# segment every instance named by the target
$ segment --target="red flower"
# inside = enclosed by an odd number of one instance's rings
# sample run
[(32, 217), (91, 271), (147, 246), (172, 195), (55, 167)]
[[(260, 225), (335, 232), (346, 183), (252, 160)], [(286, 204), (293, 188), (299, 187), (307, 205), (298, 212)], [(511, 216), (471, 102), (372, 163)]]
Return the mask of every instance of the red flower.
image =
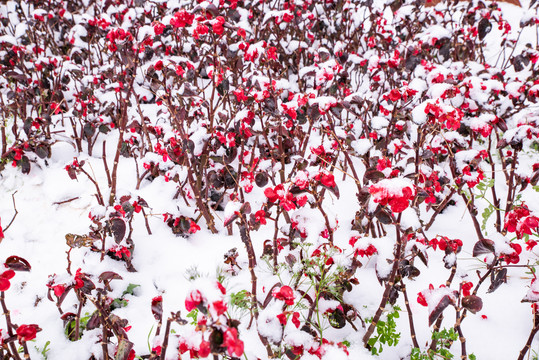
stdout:
[(286, 325), (287, 321), (287, 318), (286, 313), (281, 313), (276, 316), (278, 319), (281, 325)]
[(63, 284), (58, 284), (53, 287), (53, 289), (55, 296), (59, 297), (58, 298), (62, 296), (65, 291), (65, 285)]
[(212, 303), (212, 306), (218, 316), (226, 312), (227, 308), (227, 305), (221, 300), (220, 300)]
[(79, 289), (83, 287), (84, 285), (84, 281), (82, 280), (82, 276), (81, 269), (80, 267), (76, 272), (74, 279), (75, 283), (74, 287), (76, 288), (74, 289)]
[(421, 291), (419, 294), (418, 292), (417, 302), (423, 306), (428, 306), (426, 299), (423, 293)]
[(139, 212), (143, 209), (142, 208), (138, 203), (136, 200), (133, 204), (133, 206), (135, 213), (141, 213)]
[(363, 257), (365, 256), (369, 257), (376, 253), (377, 253), (377, 251), (376, 247), (371, 244), (369, 244), (369, 246), (365, 249), (360, 249), (356, 250), (355, 255), (355, 256), (359, 256)]
[(199, 290), (195, 290), (190, 293), (188, 297), (186, 298), (185, 303), (186, 310), (190, 312), (200, 304), (202, 303), (203, 299), (202, 295)]
[(293, 290), (291, 287), (284, 285), (286, 286), (282, 286), (279, 290), (275, 289), (273, 290), (272, 295), (275, 298), (280, 300), (284, 300), (287, 305), (293, 305), (294, 303), (294, 295)]
[(334, 180), (334, 176), (332, 173), (328, 173), (322, 172), (324, 173), (320, 173), (315, 176), (314, 179), (321, 182), (322, 184), (323, 185), (327, 187), (333, 188), (337, 185), (336, 184)]
[(266, 188), (264, 192), (265, 196), (267, 197), (270, 202), (274, 203), (278, 201), (279, 197), (275, 191), (270, 187), (268, 188)]
[(512, 249), (513, 247), (513, 249), (516, 253), (518, 255), (522, 252), (522, 248), (521, 245), (520, 245), (516, 243), (511, 243), (509, 244)]
[(223, 295), (226, 295), (226, 290), (224, 286), (219, 282), (216, 283), (218, 288)]
[(243, 354), (244, 348), (244, 342), (238, 339), (238, 332), (236, 328), (228, 328), (224, 334), (224, 338), (223, 345), (227, 347), (228, 352), (231, 356), (235, 356), (239, 357)]
[(194, 17), (194, 14), (189, 14), (186, 10), (182, 10), (175, 13), (173, 18), (170, 20), (170, 24), (176, 28), (188, 26), (186, 25), (192, 25)]
[(199, 348), (198, 353), (199, 357), (204, 358), (208, 357), (211, 351), (210, 344), (208, 341), (204, 341), (204, 339), (199, 346)]
[(161, 71), (163, 68), (163, 62), (160, 60), (158, 60), (154, 65), (154, 69), (157, 71)]
[(15, 276), (15, 272), (13, 270), (9, 269), (5, 271), (0, 275), (0, 279), (1, 278), (9, 280), (11, 279)]
[(10, 281), (4, 278), (0, 278), (0, 291), (5, 291), (9, 289), (11, 284), (10, 285)]
[(1, 217), (0, 220), (0, 241), (5, 238), (1, 225)]
[(397, 89), (392, 89), (388, 97), (392, 102), (396, 102), (397, 101), (401, 98), (401, 94), (399, 90)]
[(401, 212), (407, 208), (409, 204), (409, 200), (413, 199), (415, 195), (414, 185), (406, 179), (396, 178), (386, 179), (382, 180), (376, 184), (371, 185), (369, 189), (370, 194), (374, 197), (374, 202), (379, 203), (382, 205), (389, 205), (392, 211), (397, 213)]
[(197, 232), (197, 231), (201, 230), (200, 226), (198, 226), (192, 219), (190, 223), (189, 233), (193, 233), (192, 234)]
[(165, 26), (164, 24), (158, 22), (153, 25), (155, 35), (159, 35), (163, 33)]
[(31, 325), (20, 325), (17, 329), (16, 331), (19, 342), (24, 341), (29, 341), (35, 339), (37, 331), (41, 330), (38, 325), (34, 324), (29, 324)]
[(300, 325), (299, 316), (300, 315), (299, 312), (294, 312), (292, 316), (292, 323), (297, 327), (295, 328), (299, 328)]
[(473, 285), (473, 283), (471, 282), (466, 282), (462, 284), (462, 292), (463, 296), (469, 296), (471, 294), (470, 290), (472, 289)]
[(224, 32), (224, 28), (223, 26), (225, 22), (225, 21), (224, 17), (220, 16), (218, 16), (215, 20), (215, 21), (212, 25), (212, 29), (215, 34), (220, 35)]
[(523, 204), (520, 206), (507, 213), (505, 217), (505, 223), (504, 228), (509, 232), (516, 232), (517, 238), (521, 238), (525, 234), (531, 235), (539, 226), (539, 218), (535, 216), (532, 216), (527, 206)]
[(260, 210), (255, 213), (255, 220), (261, 224), (264, 225), (267, 223), (266, 218), (266, 214), (264, 210)]

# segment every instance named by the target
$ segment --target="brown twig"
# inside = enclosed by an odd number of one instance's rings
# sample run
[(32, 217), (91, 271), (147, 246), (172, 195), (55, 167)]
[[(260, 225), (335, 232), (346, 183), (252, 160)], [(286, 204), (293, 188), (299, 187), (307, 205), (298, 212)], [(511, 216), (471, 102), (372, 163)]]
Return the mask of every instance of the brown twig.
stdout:
[(388, 279), (386, 283), (385, 289), (379, 306), (367, 330), (362, 339), (364, 346), (368, 348), (369, 346), (368, 342), (371, 336), (372, 335), (389, 299), (390, 292), (394, 285), (395, 279), (399, 265), (402, 254), (403, 244), (403, 238), (401, 235), (400, 224), (401, 214), (400, 212), (396, 220), (392, 214), (392, 216), (396, 229), (397, 238), (396, 243), (396, 248), (394, 253), (394, 257), (392, 269)]
[(5, 232), (7, 231), (15, 219), (18, 214), (18, 211), (16, 207), (15, 198), (15, 194), (18, 192), (16, 191), (12, 194), (12, 198), (13, 206), (15, 212), (10, 222), (9, 223), (3, 230)]

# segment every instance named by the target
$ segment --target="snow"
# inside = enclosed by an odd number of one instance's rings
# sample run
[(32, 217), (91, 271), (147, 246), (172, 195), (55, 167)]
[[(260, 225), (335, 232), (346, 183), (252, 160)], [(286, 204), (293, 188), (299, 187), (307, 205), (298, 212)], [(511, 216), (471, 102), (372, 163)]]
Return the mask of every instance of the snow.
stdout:
[[(113, 164), (118, 136), (116, 127), (106, 136), (100, 133), (90, 156), (86, 137), (79, 152), (70, 121), (79, 133), (83, 122), (103, 119), (102, 124), (117, 124), (117, 112), (106, 112), (118, 102), (119, 73), (114, 60), (89, 69), (86, 61), (73, 60), (88, 48), (89, 21), (97, 10), (64, 15), (63, 20), (79, 23), (63, 35), (73, 39), (68, 61), (48, 50), (22, 63), (37, 82), (43, 74), (34, 73), (37, 63), (47, 67), (54, 60), (63, 63), (57, 74), (69, 76), (62, 91), (67, 111), (51, 116), (56, 132), (51, 135), (51, 157), (40, 159), (28, 149), (32, 170), (25, 175), (7, 159), (0, 173), (0, 216), (5, 237), (1, 243), (3, 254), (23, 256), (32, 266), (32, 272), (17, 272), (4, 296), (16, 324), (38, 324), (43, 329), (29, 346), (32, 358), (40, 359), (39, 350), (50, 340), (49, 359), (86, 359), (101, 352), (100, 329), (85, 330), (80, 341), (66, 339), (60, 312), (78, 312), (79, 302), (73, 291), (66, 297), (59, 312), (54, 302), (47, 300), (47, 282), (75, 284), (73, 276), (68, 274), (68, 251), (72, 275), (80, 267), (98, 287), (103, 287), (98, 278), (103, 271), (116, 271), (123, 279), (111, 281), (110, 299), (123, 297), (129, 304), (112, 312), (130, 322), (129, 338), (138, 356), (149, 354), (148, 344), (162, 344), (164, 328), (156, 337), (156, 322), (149, 307), (154, 296), (163, 296), (164, 320), (174, 311), (186, 318), (185, 300), (191, 291), (200, 290), (207, 302), (226, 300), (231, 317), (240, 320), (239, 330), (247, 359), (267, 358), (259, 333), (283, 354), (293, 346), (306, 348), (302, 359), (320, 359), (312, 353), (319, 348), (322, 360), (373, 358), (360, 340), (366, 329), (360, 323), (375, 314), (386, 286), (378, 281), (391, 273), (397, 236), (395, 227), (377, 221), (375, 210), (391, 211), (391, 207), (374, 202), (389, 196), (401, 197), (406, 187), (415, 195), (421, 188), (432, 192), (437, 180), (418, 180), (413, 144), (423, 134), (419, 168), (423, 176), (454, 179), (447, 157), (453, 156), (458, 171), (472, 164), (490, 178), (490, 162), (478, 159), (481, 150), (491, 149), (498, 197), (504, 205), (507, 189), (494, 138), (474, 134), (472, 150), (467, 129), (479, 132), (492, 125), (492, 132), (511, 144), (502, 150), (504, 155), (521, 143), (525, 150), (518, 153), (517, 192), (535, 214), (539, 209), (537, 192), (524, 179), (531, 177), (536, 160), (537, 106), (528, 101), (523, 111), (504, 92), (517, 100), (537, 91), (537, 85), (524, 81), (535, 65), (529, 65), (517, 75), (511, 64), (495, 64), (501, 34), (495, 25), (483, 49), (489, 68), (480, 62), (433, 59), (418, 65), (405, 82), (399, 77), (401, 68), (386, 71), (393, 54), (380, 52), (361, 39), (358, 46), (343, 40), (309, 39), (310, 29), (300, 28), (303, 37), (295, 37), (289, 27), (301, 27), (303, 19), (289, 23), (281, 20), (293, 10), (272, 11), (276, 3), (252, 3), (261, 9), (262, 23), (251, 23), (249, 9), (238, 9), (239, 22), (227, 18), (227, 36), (216, 37), (215, 46), (194, 44), (186, 34), (170, 56), (159, 50), (170, 35), (157, 36), (150, 20), (138, 29), (137, 41), (155, 37), (154, 54), (141, 52), (134, 91), (139, 99), (146, 98), (138, 110), (135, 96), (130, 98), (129, 121), (138, 124), (146, 116), (151, 146), (162, 145), (163, 152), (149, 151), (135, 158), (121, 155), (117, 175), (117, 201), (110, 205), (97, 204), (95, 184), (81, 172), (73, 181), (64, 168), (77, 158), (108, 200), (110, 190), (102, 156), (106, 155), (109, 169)], [(461, 186), (428, 230), (425, 226), (454, 183), (436, 193), (436, 203), (414, 204), (414, 195), (400, 215), (400, 236), (407, 239), (405, 255), (422, 274), (405, 280), (421, 348), (432, 335), (427, 325), (428, 314), (443, 296), (452, 297), (462, 281), (476, 282), (496, 257), (514, 253), (511, 243), (526, 244), (512, 233), (496, 233), (493, 214), (485, 223), (485, 235), (494, 242), (495, 252), (474, 258), (471, 253), (477, 237), (474, 223), (493, 200), (489, 189), (481, 200), (477, 188)], [(532, 328), (530, 302), (539, 302), (539, 286), (525, 268), (508, 267), (508, 279), (496, 292), (487, 293), (489, 277), (478, 293), (485, 306), (479, 314), (469, 314), (462, 326), (471, 352), (481, 359), (514, 358)], [(224, 170), (223, 157), (230, 148), (217, 142), (209, 130), (211, 116), (223, 134), (231, 133), (249, 154), (229, 165), (243, 177), (268, 172), (269, 184), (246, 191), (251, 181), (234, 179), (237, 191), (211, 188), (200, 196), (205, 203), (214, 191), (223, 198), (218, 206), (208, 206), (218, 233), (211, 234), (193, 197), (197, 188), (188, 181), (187, 163), (198, 169), (204, 147), (216, 147), (208, 163), (217, 174)], [(114, 213), (122, 195), (130, 195), (129, 205), (140, 197), (148, 202), (145, 213), (135, 213), (128, 223), (134, 230), (118, 241), (125, 246), (128, 236), (135, 245), (132, 263), (137, 272), (126, 271), (126, 263), (85, 247), (69, 249), (65, 234), (85, 235), (99, 226), (89, 218), (106, 219)], [(441, 22), (411, 39), (397, 39), (395, 24), (405, 18), (425, 19), (433, 8), (416, 17), (412, 4), (378, 14), (384, 3), (376, 0), (370, 9), (357, 2), (346, 3), (342, 12), (350, 12), (350, 33), (375, 26), (381, 39), (391, 33), (403, 55), (454, 35)], [(327, 230), (332, 230), (334, 247), (327, 251), (335, 262), (326, 274), (330, 278), (357, 261), (363, 265), (350, 275), (360, 283), (332, 298), (329, 290), (316, 304), (321, 323), (311, 320), (311, 328), (331, 342), (320, 347), (320, 339), (288, 322), (282, 327), (276, 314), (298, 312), (303, 326), (315, 291), (312, 278), (300, 275), (307, 266), (314, 279), (322, 274), (307, 254), (328, 245)], [(160, 59), (165, 65), (192, 64), (195, 73), (220, 70), (228, 41), (230, 50), (238, 51), (238, 65), (250, 69), (229, 90), (244, 88), (249, 99), (245, 104), (217, 93), (208, 108), (212, 80), (204, 79), (191, 88), (197, 96), (185, 96), (189, 81), (159, 72), (149, 84), (149, 68)], [(250, 222), (257, 210), (265, 210), (267, 224), (251, 224), (250, 233), (256, 259), (258, 319), (247, 329), (252, 312), (230, 303), (238, 291), (252, 291), (248, 254), (234, 222), (230, 231), (223, 226), (248, 200), (253, 211), (242, 214)], [(284, 116), (264, 117), (262, 97), (269, 88), (278, 106), (301, 107), (299, 99), (308, 96), (307, 109), (316, 104), (322, 114), (318, 122), (311, 119), (289, 130)], [(279, 205), (269, 204), (262, 191), (282, 183), (279, 171), (283, 170), (286, 191), (294, 184), (306, 191), (293, 197), (307, 196), (307, 205), (285, 212), (301, 236), (291, 230)], [(191, 325), (174, 324), (166, 359), (177, 358), (180, 338), (196, 349), (209, 334)], [(14, 28), (0, 38), (2, 44), (22, 46), (30, 29), (26, 23), (17, 21), (14, 0), (0, 7), (2, 16), (13, 19)], [(447, 113), (459, 108), (464, 112), (461, 129), (447, 131), (436, 120), (427, 124), (426, 105), (436, 104)], [(267, 77), (268, 69), (281, 67), (285, 61), (266, 61), (267, 46), (277, 46), (309, 65), (285, 68), (281, 78)], [(378, 108), (380, 94), (387, 94), (391, 86), (419, 91), (405, 102), (395, 102), (396, 114), (382, 114)], [(341, 301), (356, 308), (355, 331), (348, 322), (343, 329), (330, 328), (325, 312), (340, 307)], [(383, 359), (406, 359), (411, 349), (405, 309), (397, 325), (404, 338), (396, 347), (384, 347)], [(126, 30), (142, 10), (110, 5), (99, 15)], [(191, 7), (190, 1), (169, 1), (167, 11), (160, 1), (144, 4), (147, 15), (161, 13), (160, 21), (168, 25), (171, 11)], [(173, 234), (164, 214), (192, 218), (202, 229), (195, 233)], [(439, 235), (464, 239), (461, 253), (434, 251), (427, 241)], [(294, 306), (271, 298), (271, 287), (277, 283), (295, 285), (307, 296), (296, 290)], [(194, 143), (194, 151), (178, 161), (170, 158), (170, 139), (182, 140), (186, 136)], [(80, 85), (93, 89), (95, 111), (81, 118), (81, 96), (70, 89)], [(514, 27), (537, 16), (531, 11), (500, 4)], [(335, 28), (335, 19), (326, 18), (326, 5), (319, 2), (309, 9), (330, 35)], [(391, 166), (382, 171), (384, 179), (364, 179), (365, 169), (374, 169), (382, 157), (392, 158)], [(333, 173), (341, 196), (317, 184), (314, 174)], [(185, 136), (169, 122), (170, 110), (186, 110)], [(249, 110), (256, 113), (251, 138), (237, 132)], [(374, 184), (385, 189), (364, 201), (357, 198), (359, 188), (367, 189)], [(462, 194), (474, 194), (478, 206), (475, 218), (469, 215)], [(539, 249), (523, 250), (519, 264), (536, 264)], [(265, 40), (251, 41), (264, 23), (276, 30)], [(436, 289), (427, 292), (428, 309), (418, 305), (415, 297), (431, 283)], [(279, 242), (276, 272), (265, 245)], [(278, 138), (293, 142), (277, 161), (267, 153), (280, 152)], [(312, 149), (322, 146), (329, 163), (324, 170)], [(126, 133), (124, 140), (137, 143), (149, 141), (143, 133)], [(449, 276), (448, 265), (459, 265), (451, 286), (439, 289)], [(237, 265), (223, 264), (223, 255), (237, 248)], [(8, 149), (14, 146), (13, 119), (7, 117)], [(152, 103), (154, 97), (171, 96), (172, 108)], [(28, 5), (22, 8), (26, 14), (46, 15), (50, 12)], [(6, 95), (12, 84), (3, 79), (2, 96), (7, 105), (15, 104)], [(454, 310), (451, 306), (446, 310), (444, 327), (451, 327)], [(342, 155), (334, 137), (350, 150), (351, 162)], [(28, 106), (28, 116), (35, 118), (47, 109)], [(94, 79), (111, 72), (117, 75), (93, 87)], [(200, 8), (220, 9), (220, 1), (202, 2)], [(390, 124), (405, 129), (385, 140)], [(428, 267), (417, 258), (414, 246), (430, 259)], [(95, 309), (89, 301), (82, 308), (82, 316), (91, 315)], [(371, 246), (377, 251), (371, 256), (352, 255)], [(498, 116), (509, 125), (505, 132), (494, 126)], [(247, 41), (234, 34), (238, 26), (248, 30)], [(287, 135), (304, 132), (313, 124), (312, 133), (301, 139)], [(345, 107), (340, 118), (329, 110), (340, 103)], [(536, 35), (527, 28), (522, 37), (533, 44)], [(222, 69), (227, 80), (239, 75), (232, 69)], [(129, 283), (139, 285), (132, 294), (122, 295)], [(198, 180), (203, 188), (210, 181), (203, 170)], [(214, 55), (208, 63), (198, 58), (198, 52)], [(109, 233), (104, 242), (107, 248), (117, 244)], [(345, 340), (351, 343), (346, 352), (336, 344)], [(228, 292), (224, 296), (216, 285), (218, 278)], [(334, 56), (340, 52), (350, 52), (346, 61)], [(460, 345), (456, 342), (450, 350), (458, 357)], [(35, 141), (19, 129), (22, 141)], [(352, 235), (360, 237), (352, 248), (348, 242)], [(19, 213), (6, 231), (15, 212), (12, 195)], [(356, 229), (372, 224), (366, 235)], [(251, 43), (249, 50), (239, 50), (244, 41)], [(209, 307), (209, 316), (217, 318), (216, 308)], [(375, 84), (370, 80), (375, 72), (381, 77)], [(224, 320), (215, 326), (223, 330), (228, 326)], [(503, 82), (496, 76), (502, 70), (506, 72)], [(368, 70), (357, 66), (367, 59)], [(115, 19), (125, 9), (123, 22)], [(335, 282), (330, 284), (331, 291), (338, 292)], [(95, 52), (103, 43), (90, 45)], [(294, 2), (299, 12), (304, 2)], [(453, 16), (465, 14), (463, 6)], [(189, 49), (187, 56), (174, 55)], [(358, 182), (350, 179), (354, 169)], [(511, 335), (499, 330), (510, 327)], [(444, 98), (453, 89), (456, 96)], [(111, 355), (116, 343), (109, 343)], [(170, 89), (158, 84), (162, 79)], [(106, 137), (105, 154), (101, 150)]]

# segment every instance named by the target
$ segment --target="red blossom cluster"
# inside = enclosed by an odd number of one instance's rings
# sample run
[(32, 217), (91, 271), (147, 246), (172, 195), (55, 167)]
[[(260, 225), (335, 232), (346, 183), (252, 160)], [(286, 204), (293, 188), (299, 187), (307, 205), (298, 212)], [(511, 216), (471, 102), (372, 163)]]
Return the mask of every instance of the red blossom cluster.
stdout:
[(504, 228), (509, 232), (516, 232), (517, 238), (521, 239), (525, 234), (530, 235), (535, 231), (536, 231), (539, 226), (539, 217), (532, 215), (529, 209), (524, 203), (510, 211), (506, 214)]
[(277, 289), (277, 288), (272, 291), (272, 296), (277, 299), (285, 301), (286, 306), (287, 305), (293, 305), (294, 303), (294, 298), (295, 300), (293, 289), (289, 286), (285, 285)]
[(285, 189), (283, 184), (279, 184), (273, 188), (269, 187), (265, 189), (264, 193), (265, 195), (271, 203), (276, 203), (279, 201), (280, 206), (282, 206), (284, 210), (289, 211), (304, 206), (308, 200), (306, 196), (295, 197), (291, 192)]
[(460, 252), (460, 250), (463, 244), (462, 240), (458, 239), (449, 239), (448, 237), (444, 236), (439, 236), (436, 238), (434, 238), (429, 241), (429, 245), (435, 250), (438, 248), (443, 251), (456, 253)]
[(389, 205), (394, 213), (399, 213), (405, 210), (409, 205), (409, 200), (413, 200), (416, 192), (414, 186), (409, 181), (402, 179), (395, 178), (393, 179), (385, 179), (369, 187), (369, 192), (373, 197), (374, 203), (380, 203), (382, 206)]
[(456, 130), (460, 127), (460, 123), (463, 117), (463, 112), (459, 109), (453, 109), (449, 111), (435, 103), (429, 102), (426, 106), (424, 111), (428, 116), (431, 121), (440, 123), (444, 125), (448, 129), (452, 130)]
[(181, 10), (177, 12), (174, 15), (170, 20), (170, 25), (171, 25), (176, 28), (181, 28), (192, 25), (194, 19), (194, 15), (189, 13), (185, 10)]
[(500, 255), (500, 258), (507, 262), (509, 264), (518, 264), (520, 260), (520, 255), (522, 251), (522, 248), (520, 244), (516, 243), (510, 243), (509, 245), (513, 250), (513, 252), (509, 253), (504, 253)]

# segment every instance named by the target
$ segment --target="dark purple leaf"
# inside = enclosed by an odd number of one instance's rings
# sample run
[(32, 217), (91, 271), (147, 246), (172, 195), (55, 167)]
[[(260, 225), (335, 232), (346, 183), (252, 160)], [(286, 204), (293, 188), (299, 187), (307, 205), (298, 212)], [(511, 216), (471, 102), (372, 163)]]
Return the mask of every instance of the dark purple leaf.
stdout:
[(481, 21), (480, 21), (478, 25), (478, 29), (479, 39), (482, 40), (486, 37), (487, 34), (491, 31), (492, 27), (492, 25), (488, 19), (483, 17)]
[(6, 259), (5, 264), (9, 269), (16, 271), (30, 271), (31, 267), (28, 261), (18, 256), (11, 256)]
[(90, 330), (98, 328), (100, 326), (101, 320), (98, 311), (95, 311), (90, 318), (87, 323), (86, 328), (88, 330)]
[(124, 239), (126, 232), (127, 227), (125, 222), (126, 221), (121, 218), (113, 218), (110, 220), (111, 226), (111, 230), (114, 236), (116, 243), (119, 243)]
[(482, 310), (483, 304), (481, 298), (475, 295), (470, 295), (465, 297), (462, 300), (462, 306), (467, 309), (474, 314)]
[(507, 268), (502, 268), (501, 270), (497, 272), (495, 277), (491, 278), (491, 284), (488, 289), (486, 293), (491, 293), (495, 291), (502, 283), (506, 283), (507, 281)]
[(80, 289), (83, 293), (88, 295), (92, 293), (90, 292), (96, 288), (96, 287), (94, 283), (88, 278), (86, 274), (81, 274), (81, 280), (83, 281), (83, 285)]
[(521, 55), (516, 55), (511, 61), (516, 72), (519, 72), (523, 70), (528, 65), (530, 61), (528, 57)]
[(375, 169), (369, 169), (371, 170), (367, 170), (364, 175), (363, 182), (366, 183), (368, 179), (369, 180), (373, 182), (376, 182), (380, 180), (385, 178), (385, 176), (382, 172)]
[(530, 179), (530, 181), (531, 185), (536, 186), (539, 180), (539, 170), (536, 170), (532, 175)]
[(96, 131), (95, 127), (90, 123), (86, 123), (83, 128), (84, 134), (87, 138), (92, 138)]
[(129, 356), (134, 344), (123, 337), (119, 342), (116, 354), (114, 358), (114, 360), (125, 360), (129, 359)]
[(50, 150), (48, 146), (44, 144), (40, 144), (35, 148), (35, 152), (38, 157), (42, 159), (44, 159), (50, 156)]
[(339, 329), (343, 328), (346, 324), (346, 320), (344, 312), (338, 307), (328, 316), (329, 324), (334, 328)]
[(266, 186), (268, 182), (268, 178), (267, 174), (263, 172), (260, 172), (255, 175), (255, 182), (258, 187), (262, 187)]
[(381, 223), (386, 225), (391, 224), (392, 224), (393, 221), (391, 217), (389, 212), (381, 206), (378, 206), (378, 207), (374, 213), (374, 215)]
[(66, 168), (69, 176), (72, 180), (77, 180), (76, 169), (71, 166), (67, 166)]
[(217, 353), (222, 352), (222, 345), (224, 340), (224, 336), (222, 330), (215, 328), (212, 332), (209, 337), (210, 348), (212, 352), (213, 353)]
[(481, 255), (495, 252), (494, 243), (492, 240), (488, 239), (482, 239), (477, 242), (474, 246), (473, 251), (473, 256), (475, 257)]
[(29, 160), (27, 156), (23, 156), (19, 162), (17, 164), (21, 166), (21, 170), (23, 174), (27, 174), (30, 172), (30, 168), (31, 168)]
[(239, 217), (238, 214), (235, 213), (233, 214), (228, 218), (226, 218), (224, 222), (224, 226), (226, 227), (231, 224), (235, 220)]
[(444, 295), (440, 300), (438, 303), (430, 313), (428, 318), (429, 322), (429, 326), (431, 326), (447, 307), (448, 306), (454, 302), (452, 298), (448, 295)]
[(123, 279), (120, 275), (114, 272), (110, 271), (104, 271), (99, 277), (99, 282), (110, 281), (110, 280), (119, 279), (119, 280)]
[(338, 200), (340, 198), (340, 194), (338, 186), (336, 185), (333, 187), (326, 186), (322, 184), (323, 187), (327, 189), (337, 197)]
[(157, 297), (153, 298), (151, 304), (151, 310), (154, 317), (157, 321), (161, 322), (162, 320), (163, 307), (162, 303), (163, 303), (161, 295)]

